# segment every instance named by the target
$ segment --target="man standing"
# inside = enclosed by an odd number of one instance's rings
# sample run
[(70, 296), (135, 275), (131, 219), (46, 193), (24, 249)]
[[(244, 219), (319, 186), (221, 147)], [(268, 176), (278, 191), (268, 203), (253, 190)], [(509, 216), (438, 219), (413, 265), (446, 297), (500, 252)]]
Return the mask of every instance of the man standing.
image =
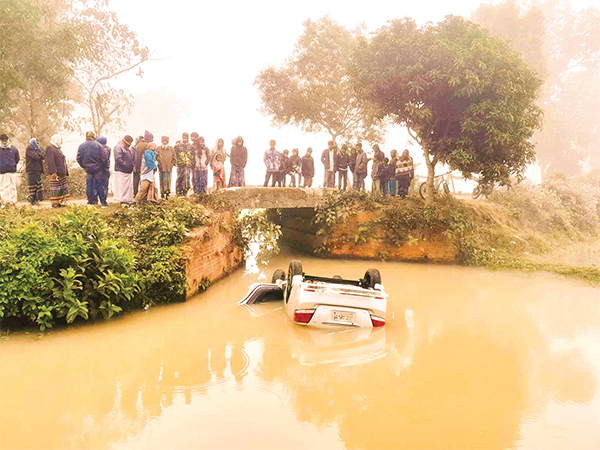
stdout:
[(272, 183), (271, 187), (274, 187), (276, 182), (278, 178), (278, 174), (280, 165), (280, 157), (279, 152), (275, 149), (276, 141), (271, 139), (269, 149), (265, 151), (263, 159), (264, 163), (266, 167), (266, 174), (264, 183), (264, 187), (267, 187), (270, 179), (272, 179)]
[(362, 143), (357, 143), (358, 152), (356, 157), (355, 166), (355, 170), (356, 180), (355, 189), (363, 191), (365, 190), (365, 178), (367, 177), (368, 169), (367, 170), (368, 159), (366, 154), (362, 148)]
[(130, 135), (126, 135), (113, 149), (115, 162), (114, 185), (114, 199), (122, 204), (128, 204), (132, 203), (134, 199), (133, 188), (133, 172), (136, 156), (136, 152), (131, 146), (133, 139)]
[(182, 135), (182, 141), (177, 143), (174, 148), (174, 164), (177, 168), (176, 190), (177, 196), (187, 196), (187, 193), (191, 186), (190, 179), (193, 162), (194, 162), (192, 145), (189, 141), (189, 134), (185, 131)]
[(338, 188), (345, 191), (347, 189), (348, 179), (348, 171), (349, 161), (348, 148), (346, 144), (344, 144), (341, 149), (341, 151), (337, 154), (335, 166), (338, 173)]
[(0, 136), (0, 202), (16, 204), (17, 200), (17, 165), (20, 160), (18, 149), (10, 144), (8, 136), (5, 133)]
[(303, 186), (306, 188), (311, 188), (315, 170), (314, 165), (314, 160), (311, 155), (312, 153), (312, 148), (309, 147), (306, 152), (306, 153), (302, 158), (302, 166)]
[(159, 175), (161, 198), (168, 198), (171, 192), (171, 179), (173, 164), (173, 147), (168, 145), (169, 143), (169, 136), (162, 136), (161, 141), (162, 145), (157, 147)]
[(43, 200), (43, 190), (41, 176), (44, 172), (43, 163), (44, 155), (35, 138), (32, 138), (29, 142), (29, 144), (26, 149), (26, 170), (28, 178), (29, 200), (32, 206), (37, 205)]
[(141, 167), (143, 156), (147, 148), (149, 143), (153, 141), (154, 136), (149, 131), (145, 131), (144, 135), (140, 142), (137, 143), (135, 147), (136, 155), (134, 170), (133, 181), (134, 196), (136, 196), (138, 192), (140, 183)]
[[(104, 170), (99, 172), (100, 180), (99, 196), (106, 199), (108, 194), (110, 174), (110, 159), (111, 149), (107, 145), (107, 138), (103, 136), (98, 136), (96, 140), (101, 144), (104, 150), (105, 154), (106, 162)], [(101, 188), (102, 194), (100, 195)]]
[(331, 188), (335, 187), (335, 155), (336, 157), (335, 145), (333, 141), (328, 141), (328, 148), (324, 150), (321, 157), (321, 161), (324, 166), (325, 171), (324, 176), (324, 188), (331, 187)]
[(79, 146), (76, 159), (79, 164), (87, 173), (86, 184), (86, 192), (88, 204), (93, 205), (97, 204), (99, 195), (102, 206), (107, 206), (106, 197), (106, 192), (103, 191), (103, 182), (102, 178), (107, 165), (107, 160), (105, 151), (101, 144), (96, 141), (96, 137), (93, 131), (86, 132), (86, 141)]
[(231, 169), (229, 187), (241, 187), (245, 186), (245, 176), (244, 172), (248, 157), (247, 148), (243, 145), (244, 141), (242, 137), (238, 136), (235, 141), (235, 145), (231, 149)]

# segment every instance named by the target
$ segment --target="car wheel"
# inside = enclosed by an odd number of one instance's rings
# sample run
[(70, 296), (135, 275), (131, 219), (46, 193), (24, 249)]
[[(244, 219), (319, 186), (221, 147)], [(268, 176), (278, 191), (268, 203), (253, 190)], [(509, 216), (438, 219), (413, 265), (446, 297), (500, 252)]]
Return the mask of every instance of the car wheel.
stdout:
[(272, 278), (271, 283), (275, 284), (277, 281), (278, 280), (285, 280), (285, 278), (286, 276), (284, 271), (280, 269), (276, 269), (272, 276)]
[(297, 260), (292, 260), (289, 265), (288, 271), (287, 286), (287, 296), (289, 297), (290, 291), (291, 293), (292, 284), (292, 280), (294, 276), (303, 274), (301, 261)]
[(376, 284), (381, 284), (381, 276), (379, 270), (370, 268), (372, 269), (367, 270), (364, 277), (364, 284), (365, 284), (367, 288), (374, 288)]

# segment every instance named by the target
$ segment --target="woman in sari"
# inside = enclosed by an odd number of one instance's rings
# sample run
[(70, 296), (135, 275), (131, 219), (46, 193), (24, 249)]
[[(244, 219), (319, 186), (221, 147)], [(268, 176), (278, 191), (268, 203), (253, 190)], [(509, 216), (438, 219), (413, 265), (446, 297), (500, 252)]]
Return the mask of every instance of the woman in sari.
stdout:
[(61, 150), (62, 142), (62, 137), (58, 134), (54, 134), (50, 140), (50, 144), (46, 150), (46, 155), (47, 167), (49, 175), (49, 180), (50, 200), (53, 208), (64, 206), (69, 195), (68, 190), (68, 170), (65, 156)]

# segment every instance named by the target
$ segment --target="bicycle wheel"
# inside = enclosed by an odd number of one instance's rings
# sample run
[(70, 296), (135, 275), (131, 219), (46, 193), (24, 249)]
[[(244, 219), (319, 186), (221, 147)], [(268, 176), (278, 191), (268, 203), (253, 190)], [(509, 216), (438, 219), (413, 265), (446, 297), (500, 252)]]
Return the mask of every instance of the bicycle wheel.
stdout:
[(427, 195), (427, 190), (428, 192), (427, 186), (427, 182), (425, 182), (421, 184), (419, 189), (419, 193), (422, 199), (426, 199)]
[(481, 196), (482, 192), (481, 186), (479, 185), (477, 185), (474, 189), (472, 194), (472, 198), (475, 199), (479, 198)]

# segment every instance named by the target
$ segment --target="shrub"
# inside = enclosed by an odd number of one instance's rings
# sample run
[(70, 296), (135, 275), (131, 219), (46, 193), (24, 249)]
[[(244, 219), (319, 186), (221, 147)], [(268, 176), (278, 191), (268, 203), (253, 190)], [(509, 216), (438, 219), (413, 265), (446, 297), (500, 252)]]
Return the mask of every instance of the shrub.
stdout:
[(133, 269), (135, 261), (133, 253), (125, 242), (108, 235), (106, 224), (94, 208), (75, 207), (61, 216), (52, 216), (24, 224), (22, 219), (14, 219), (11, 223), (16, 226), (9, 231), (3, 230), (4, 238), (0, 244), (0, 317), (18, 319), (22, 321), (36, 324), (43, 330), (53, 326), (59, 318), (71, 323), (78, 317), (95, 318), (100, 314), (106, 319), (125, 309), (139, 288), (139, 280)]
[(130, 243), (136, 256), (135, 272), (139, 275), (141, 290), (135, 298), (132, 307), (137, 308), (145, 306), (184, 300), (187, 286), (185, 267), (186, 261), (182, 252), (181, 245), (189, 233), (189, 229), (209, 224), (210, 218), (205, 208), (200, 205), (194, 205), (184, 199), (175, 198), (164, 201), (157, 205), (144, 203), (121, 210), (108, 217), (111, 233), (114, 237), (123, 239)]

